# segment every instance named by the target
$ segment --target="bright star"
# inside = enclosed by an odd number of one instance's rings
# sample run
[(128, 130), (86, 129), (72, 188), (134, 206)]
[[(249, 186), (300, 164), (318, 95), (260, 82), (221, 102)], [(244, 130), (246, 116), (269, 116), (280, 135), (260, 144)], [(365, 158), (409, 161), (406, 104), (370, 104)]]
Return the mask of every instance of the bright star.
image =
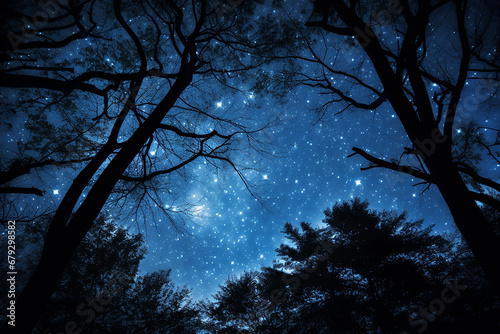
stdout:
[(361, 185), (361, 181), (360, 180), (356, 180), (355, 182), (356, 186), (357, 186)]

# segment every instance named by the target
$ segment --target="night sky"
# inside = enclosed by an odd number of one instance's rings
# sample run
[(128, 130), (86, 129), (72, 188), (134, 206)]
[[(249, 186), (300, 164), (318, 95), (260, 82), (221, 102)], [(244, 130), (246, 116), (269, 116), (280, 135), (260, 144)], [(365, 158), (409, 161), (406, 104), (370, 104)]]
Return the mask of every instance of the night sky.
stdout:
[[(379, 115), (374, 121), (372, 115), (354, 111), (339, 117), (328, 117), (317, 123), (315, 114), (307, 109), (315, 97), (315, 93), (297, 92), (291, 94), (286, 107), (286, 118), (274, 131), (272, 139), (279, 156), (265, 161), (264, 166), (259, 172), (250, 173), (249, 180), (256, 185), (257, 192), (265, 201), (263, 207), (250, 195), (241, 181), (229, 170), (222, 181), (213, 175), (207, 176), (208, 188), (198, 191), (194, 188), (191, 196), (200, 202), (200, 218), (188, 225), (191, 236), (177, 234), (164, 226), (148, 235), (149, 254), (140, 269), (148, 271), (169, 267), (179, 283), (186, 283), (194, 289), (194, 296), (209, 296), (229, 275), (238, 274), (245, 270), (258, 270), (261, 265), (270, 265), (275, 257), (275, 249), (284, 241), (281, 231), (285, 222), (299, 223), (303, 221), (319, 225), (323, 217), (323, 210), (340, 201), (352, 199), (357, 196), (370, 202), (372, 208), (378, 210), (393, 209), (399, 212), (406, 210), (412, 220), (424, 218), (427, 224), (436, 224), (436, 231), (448, 231), (452, 219), (440, 195), (434, 187), (419, 196), (424, 187), (411, 187), (417, 181), (408, 176), (400, 176), (395, 172), (380, 170), (360, 171), (359, 167), (368, 165), (363, 159), (355, 156), (347, 159), (353, 145), (388, 154), (402, 146), (393, 139), (406, 139), (401, 126), (390, 110), (382, 108), (378, 111)], [(274, 112), (272, 108), (265, 112)]]
[[(402, 145), (393, 139), (406, 139), (401, 126), (391, 110), (381, 108), (374, 122), (373, 115), (355, 111), (336, 118), (329, 117), (314, 125), (316, 119), (314, 113), (308, 110), (308, 105), (315, 97), (315, 93), (297, 92), (290, 95), (286, 107), (287, 117), (274, 133), (274, 145), (283, 153), (267, 162), (267, 166), (250, 177), (251, 182), (258, 184), (258, 192), (265, 200), (266, 208), (259, 204), (248, 192), (240, 180), (234, 175), (226, 175), (225, 183), (209, 175), (210, 186), (201, 202), (203, 206), (200, 219), (194, 221), (200, 225), (188, 224), (192, 236), (177, 235), (163, 225), (157, 233), (151, 233), (148, 238), (149, 254), (142, 264), (141, 270), (148, 271), (169, 267), (177, 283), (186, 283), (193, 288), (193, 295), (207, 297), (230, 275), (236, 275), (245, 270), (257, 270), (263, 265), (269, 266), (275, 258), (275, 249), (285, 241), (281, 232), (286, 221), (298, 225), (302, 221), (317, 225), (324, 219), (323, 210), (340, 201), (349, 200), (357, 196), (370, 202), (372, 209), (407, 211), (411, 220), (425, 219), (426, 224), (435, 224), (438, 232), (449, 231), (452, 218), (438, 191), (433, 186), (420, 197), (423, 186), (411, 187), (417, 181), (408, 176), (399, 176), (396, 172), (380, 170), (359, 171), (360, 167), (368, 164), (360, 157), (347, 158), (353, 145), (386, 153), (399, 149)], [(204, 194), (193, 190), (193, 197)]]
[[(332, 116), (342, 107), (334, 104), (322, 118), (313, 109), (318, 106), (318, 91), (302, 88), (290, 90), (283, 105), (278, 105), (270, 98), (253, 91), (244, 98), (234, 95), (227, 95), (213, 100), (213, 109), (225, 110), (237, 105), (264, 118), (279, 117), (279, 123), (266, 130), (266, 148), (273, 156), (262, 156), (245, 153), (233, 155), (237, 161), (248, 159), (257, 161), (255, 171), (244, 171), (252, 190), (264, 204), (259, 203), (248, 191), (235, 172), (228, 168), (218, 173), (200, 163), (188, 167), (194, 173), (199, 173), (202, 182), (189, 184), (184, 195), (195, 203), (196, 217), (182, 225), (189, 233), (179, 232), (166, 221), (135, 221), (135, 218), (119, 219), (119, 223), (137, 233), (137, 225), (147, 236), (148, 253), (140, 268), (142, 272), (171, 268), (174, 282), (193, 288), (193, 298), (208, 298), (229, 275), (237, 275), (246, 270), (257, 270), (263, 265), (270, 266), (275, 258), (275, 250), (284, 240), (281, 231), (286, 221), (297, 225), (303, 221), (314, 225), (321, 224), (324, 210), (338, 202), (358, 197), (368, 200), (372, 209), (406, 211), (410, 220), (424, 219), (426, 224), (435, 224), (435, 233), (455, 231), (451, 216), (435, 185), (420, 195), (425, 186), (413, 186), (419, 180), (382, 169), (360, 171), (360, 167), (367, 166), (368, 162), (359, 156), (348, 157), (354, 145), (383, 158), (398, 158), (403, 147), (411, 144), (394, 112), (386, 102), (375, 111), (348, 110), (340, 115)], [(52, 170), (42, 183), (53, 192), (46, 195), (57, 204), (62, 199), (75, 171)], [(479, 111), (472, 116), (493, 125), (500, 123), (493, 113)], [(22, 128), (19, 133), (2, 134), (2, 141), (8, 147), (24, 135)], [(297, 2), (286, 1), (291, 14), (299, 15)], [(484, 172), (485, 176), (498, 177), (500, 165)], [(477, 82), (471, 82), (464, 94), (472, 96)], [(438, 43), (448, 37), (436, 34), (432, 43)], [(456, 131), (460, 133), (459, 122)], [(352, 56), (357, 59), (359, 53)]]

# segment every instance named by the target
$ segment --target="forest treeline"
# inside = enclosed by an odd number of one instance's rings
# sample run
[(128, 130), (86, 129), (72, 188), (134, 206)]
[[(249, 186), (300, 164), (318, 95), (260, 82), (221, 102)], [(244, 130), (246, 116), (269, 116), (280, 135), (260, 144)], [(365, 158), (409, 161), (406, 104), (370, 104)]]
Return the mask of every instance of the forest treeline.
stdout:
[[(292, 333), (484, 333), (500, 328), (500, 301), (490, 293), (484, 275), (467, 247), (459, 236), (436, 234), (431, 226), (425, 226), (423, 220), (409, 221), (405, 213), (371, 210), (368, 202), (357, 199), (340, 203), (324, 211), (325, 217), (319, 227), (303, 222), (297, 227), (287, 222), (282, 232), (287, 241), (276, 249), (276, 257), (272, 266), (230, 277), (213, 293), (210, 300), (194, 301), (188, 287), (174, 284), (170, 268), (140, 275), (138, 268), (146, 253), (143, 236), (132, 234), (118, 224), (101, 216), (78, 249), (37, 325), (35, 333)], [(32, 246), (22, 258), (23, 273), (28, 277), (37, 262), (47, 222), (28, 224), (23, 242)]]

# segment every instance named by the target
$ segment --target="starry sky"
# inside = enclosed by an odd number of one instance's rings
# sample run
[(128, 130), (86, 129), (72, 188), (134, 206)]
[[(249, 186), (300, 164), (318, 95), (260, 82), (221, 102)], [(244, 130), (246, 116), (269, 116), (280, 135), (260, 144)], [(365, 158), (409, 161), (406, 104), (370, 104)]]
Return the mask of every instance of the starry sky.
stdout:
[(302, 221), (315, 225), (322, 223), (324, 209), (340, 201), (349, 200), (356, 196), (369, 201), (372, 209), (407, 211), (410, 220), (425, 219), (426, 224), (436, 224), (436, 232), (448, 231), (452, 218), (437, 190), (433, 186), (421, 196), (422, 187), (412, 187), (417, 181), (410, 176), (399, 176), (395, 172), (380, 170), (359, 171), (360, 167), (368, 164), (360, 157), (347, 158), (353, 146), (373, 149), (385, 154), (401, 148), (400, 142), (406, 138), (401, 125), (389, 109), (377, 111), (385, 115), (384, 119), (373, 119), (373, 114), (353, 111), (338, 117), (326, 117), (319, 121), (308, 105), (316, 97), (314, 92), (304, 92), (300, 90), (290, 95), (286, 104), (286, 117), (274, 132), (274, 144), (279, 155), (266, 161), (265, 167), (250, 177), (250, 181), (256, 184), (257, 192), (264, 200), (265, 207), (255, 200), (235, 175), (227, 175), (224, 183), (214, 177), (201, 203), (203, 208), (199, 219), (188, 225), (191, 235), (175, 234), (163, 225), (157, 234), (148, 236), (149, 254), (141, 266), (142, 271), (150, 271), (167, 267), (171, 268), (174, 279), (181, 284), (187, 283), (193, 290), (193, 297), (209, 297), (217, 286), (230, 275), (237, 275), (246, 270), (257, 270), (263, 265), (270, 266), (275, 258), (275, 249), (285, 241), (281, 232), (286, 221), (298, 225)]
[[(281, 231), (286, 221), (297, 225), (303, 221), (314, 225), (321, 224), (324, 209), (338, 202), (358, 197), (368, 200), (372, 209), (406, 211), (410, 220), (425, 219), (426, 224), (435, 224), (435, 233), (453, 231), (452, 217), (435, 186), (421, 194), (422, 186), (412, 186), (419, 181), (411, 177), (380, 169), (360, 171), (360, 167), (367, 166), (368, 162), (359, 156), (347, 157), (355, 146), (385, 158), (398, 158), (403, 147), (411, 145), (397, 117), (388, 104), (384, 104), (375, 111), (348, 110), (340, 115), (332, 116), (342, 107), (334, 105), (321, 117), (312, 110), (318, 106), (318, 91), (301, 87), (290, 91), (282, 105), (276, 105), (274, 100), (255, 92), (246, 97), (252, 100), (248, 107), (253, 112), (258, 112), (264, 119), (279, 116), (279, 122), (265, 131), (271, 156), (250, 155), (246, 152), (235, 156), (236, 160), (251, 159), (258, 161), (256, 169), (244, 173), (261, 202), (256, 201), (236, 174), (229, 169), (218, 174), (197, 164), (188, 166), (203, 179), (203, 184), (189, 185), (184, 195), (195, 203), (196, 216), (184, 226), (188, 233), (181, 233), (166, 222), (123, 220), (119, 222), (135, 233), (140, 225), (140, 231), (147, 234), (148, 253), (140, 268), (142, 272), (171, 268), (174, 283), (186, 284), (193, 289), (193, 298), (208, 298), (229, 275), (237, 275), (246, 270), (257, 270), (262, 266), (270, 266), (275, 258), (275, 250), (284, 240)], [(56, 203), (60, 201), (75, 171), (66, 171), (63, 178), (60, 174), (43, 182), (51, 185), (52, 191), (48, 196)], [(222, 110), (230, 108), (236, 103), (230, 95), (213, 100), (213, 107)], [(491, 124), (500, 124), (499, 116), (478, 113), (476, 117)], [(24, 134), (3, 134), (2, 142), (13, 144)], [(463, 95), (474, 96), (476, 82), (471, 82)], [(290, 13), (300, 14), (297, 3), (288, 1)], [(486, 176), (498, 177), (498, 165), (487, 171)], [(444, 36), (436, 36), (433, 43), (439, 43)], [(260, 109), (252, 109), (252, 105), (259, 105)], [(355, 52), (353, 58), (359, 57)]]

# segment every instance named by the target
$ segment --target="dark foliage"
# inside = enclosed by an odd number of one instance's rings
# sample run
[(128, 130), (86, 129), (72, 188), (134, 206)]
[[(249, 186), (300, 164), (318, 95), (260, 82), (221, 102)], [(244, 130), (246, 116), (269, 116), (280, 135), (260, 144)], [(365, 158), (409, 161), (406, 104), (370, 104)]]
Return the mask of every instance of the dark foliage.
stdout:
[[(276, 250), (280, 259), (272, 268), (266, 267), (259, 273), (246, 273), (239, 278), (233, 277), (228, 280), (214, 297), (216, 301), (207, 307), (209, 315), (213, 317), (213, 326), (221, 330), (228, 330), (227, 324), (243, 333), (249, 328), (254, 333), (385, 333), (406, 331), (411, 333), (422, 332), (428, 328), (430, 332), (472, 333), (491, 328), (500, 328), (499, 317), (500, 306), (497, 299), (491, 295), (484, 276), (464, 243), (457, 243), (458, 237), (454, 238), (434, 234), (431, 226), (423, 228), (423, 221), (408, 221), (405, 213), (379, 212), (369, 209), (367, 201), (354, 200), (340, 203), (325, 211), (324, 227), (313, 228), (310, 224), (300, 223), (300, 230), (287, 223), (283, 232), (290, 243), (283, 244)], [(272, 293), (279, 289), (286, 298), (278, 303), (273, 303)], [(324, 243), (327, 237), (332, 243)]]

